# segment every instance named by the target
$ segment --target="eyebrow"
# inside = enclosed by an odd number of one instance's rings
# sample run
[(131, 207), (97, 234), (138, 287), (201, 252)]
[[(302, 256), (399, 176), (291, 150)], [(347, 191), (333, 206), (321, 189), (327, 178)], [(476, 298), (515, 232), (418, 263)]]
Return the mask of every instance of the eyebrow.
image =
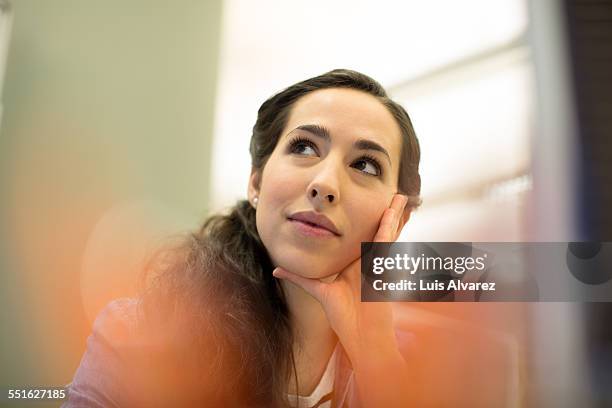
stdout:
[[(360, 139), (353, 142), (353, 147), (359, 150), (370, 150), (377, 151), (385, 155), (390, 165), (391, 165), (391, 161), (390, 156), (386, 149), (379, 144), (373, 141), (366, 139)], [(292, 131), (288, 133), (290, 133), (297, 129), (305, 131), (323, 139), (327, 142), (331, 142), (331, 136), (329, 130), (325, 127), (320, 125), (308, 124), (305, 125), (301, 125), (297, 127)]]

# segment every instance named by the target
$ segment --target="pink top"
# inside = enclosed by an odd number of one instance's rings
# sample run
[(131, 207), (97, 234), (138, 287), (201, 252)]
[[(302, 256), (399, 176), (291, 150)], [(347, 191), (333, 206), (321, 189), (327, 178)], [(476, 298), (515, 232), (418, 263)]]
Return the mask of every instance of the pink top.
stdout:
[[(148, 337), (139, 335), (136, 329), (136, 313), (137, 299), (122, 298), (110, 302), (96, 318), (91, 335), (87, 338), (87, 347), (72, 382), (68, 386), (68, 400), (61, 406), (65, 408), (86, 407), (125, 407), (154, 406), (162, 401), (159, 394), (174, 401), (176, 390), (186, 388), (180, 377), (182, 367), (173, 366), (170, 358), (164, 360), (164, 356), (173, 354), (165, 352), (164, 343), (155, 343)], [(342, 346), (338, 343), (319, 385), (311, 397), (305, 397), (309, 407), (360, 407), (353, 381), (353, 372), (348, 358)], [(173, 377), (173, 369), (179, 374)]]

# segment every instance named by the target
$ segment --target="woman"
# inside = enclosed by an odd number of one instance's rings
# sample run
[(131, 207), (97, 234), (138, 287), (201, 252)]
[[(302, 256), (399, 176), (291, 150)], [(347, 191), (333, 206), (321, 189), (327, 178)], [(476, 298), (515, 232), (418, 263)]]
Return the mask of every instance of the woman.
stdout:
[(293, 85), (268, 99), (260, 108), (251, 139), (252, 170), (248, 187), (248, 200), (238, 202), (228, 215), (212, 216), (201, 229), (159, 256), (150, 264), (140, 299), (122, 299), (111, 303), (98, 317), (83, 360), (70, 387), (68, 406), (202, 405), (207, 406), (354, 406), (375, 407), (405, 406), (411, 393), (408, 367), (400, 351), (404, 337), (394, 331), (388, 303), (360, 303), (360, 243), (366, 241), (394, 241), (420, 199), (419, 146), (408, 115), (401, 106), (389, 99), (379, 83), (353, 70), (335, 70)]

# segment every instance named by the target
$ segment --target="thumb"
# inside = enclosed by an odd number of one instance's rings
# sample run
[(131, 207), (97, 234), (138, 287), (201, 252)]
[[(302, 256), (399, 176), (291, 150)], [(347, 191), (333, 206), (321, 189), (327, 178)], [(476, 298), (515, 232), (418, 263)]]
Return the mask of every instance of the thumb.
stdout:
[(324, 283), (317, 279), (306, 278), (291, 272), (277, 266), (273, 272), (273, 276), (280, 279), (284, 279), (289, 281), (300, 287), (316, 299), (321, 301), (321, 297)]

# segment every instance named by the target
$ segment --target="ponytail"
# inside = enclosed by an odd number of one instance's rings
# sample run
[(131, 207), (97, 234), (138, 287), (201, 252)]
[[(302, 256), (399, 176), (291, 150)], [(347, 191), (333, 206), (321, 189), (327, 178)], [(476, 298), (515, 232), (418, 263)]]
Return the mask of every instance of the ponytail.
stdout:
[(196, 349), (188, 351), (200, 362), (199, 369), (203, 382), (202, 389), (212, 389), (218, 401), (238, 403), (245, 406), (288, 407), (286, 398), (287, 386), (291, 371), (295, 367), (292, 349), (293, 338), (288, 311), (281, 285), (272, 277), (273, 265), (258, 235), (255, 220), (255, 211), (247, 200), (241, 200), (226, 214), (209, 217), (197, 233), (191, 234), (159, 254), (150, 262), (146, 272), (141, 299), (143, 321), (162, 330), (172, 327), (173, 331), (189, 338), (188, 345)]

